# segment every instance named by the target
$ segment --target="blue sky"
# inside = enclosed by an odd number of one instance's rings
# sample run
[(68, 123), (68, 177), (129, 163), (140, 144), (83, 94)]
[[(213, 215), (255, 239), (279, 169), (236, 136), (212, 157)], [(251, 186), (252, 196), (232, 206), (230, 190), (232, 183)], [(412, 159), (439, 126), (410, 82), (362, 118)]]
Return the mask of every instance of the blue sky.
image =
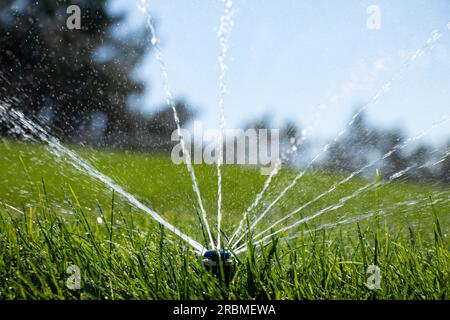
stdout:
[[(421, 57), (406, 71), (402, 79), (393, 83), (392, 89), (381, 97), (378, 104), (370, 106), (367, 111), (370, 121), (379, 126), (400, 127), (409, 135), (426, 128), (450, 111), (450, 30), (446, 27), (450, 20), (450, 0), (345, 1), (306, 1), (284, 0), (278, 1), (234, 0), (234, 26), (230, 39), (229, 55), (226, 62), (229, 67), (226, 80), (228, 91), (225, 101), (225, 114), (228, 127), (238, 128), (249, 119), (269, 113), (276, 126), (287, 120), (292, 120), (305, 127), (313, 123), (318, 104), (327, 102), (327, 108), (320, 117), (319, 125), (312, 135), (321, 139), (331, 138), (345, 125), (356, 106), (369, 101), (382, 85), (398, 72), (403, 62), (425, 43), (433, 30), (438, 29), (444, 34), (432, 51)], [(218, 61), (220, 50), (217, 32), (224, 6), (221, 0), (163, 0), (149, 1), (148, 5), (157, 23), (157, 29), (174, 96), (185, 98), (199, 110), (198, 120), (204, 121), (206, 127), (218, 127), (219, 66)], [(164, 92), (155, 55), (149, 54), (135, 72), (148, 84), (148, 91), (139, 101), (142, 108), (153, 110), (164, 103)], [(111, 0), (111, 8), (116, 11), (126, 10), (129, 14), (123, 28), (131, 31), (143, 23), (144, 18), (132, 0)], [(379, 5), (381, 16), (381, 30), (369, 30), (365, 24), (369, 16), (366, 11), (369, 5)], [(443, 126), (433, 132), (430, 138), (435, 142), (442, 142), (445, 137), (450, 137), (450, 128)], [(338, 97), (332, 104), (333, 94)]]

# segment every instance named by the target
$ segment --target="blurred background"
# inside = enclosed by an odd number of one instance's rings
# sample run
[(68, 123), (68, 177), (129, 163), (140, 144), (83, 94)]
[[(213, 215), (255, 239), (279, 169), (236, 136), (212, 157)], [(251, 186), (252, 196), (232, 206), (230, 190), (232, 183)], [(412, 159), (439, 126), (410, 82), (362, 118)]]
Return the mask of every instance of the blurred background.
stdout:
[[(284, 163), (303, 168), (324, 144), (331, 141), (345, 127), (358, 109), (373, 101), (339, 141), (333, 142), (329, 150), (315, 166), (329, 170), (352, 172), (438, 121), (450, 111), (450, 39), (447, 24), (450, 20), (450, 2), (445, 0), (377, 1), (348, 1), (341, 3), (330, 1), (241, 1), (233, 3), (233, 26), (227, 58), (225, 115), (227, 128), (276, 128), (281, 130)], [(37, 0), (3, 0), (0, 4), (0, 100), (7, 101), (44, 126), (65, 143), (97, 148), (166, 152), (172, 149), (171, 133), (176, 128), (171, 109), (165, 103), (165, 90), (144, 14), (139, 9), (140, 1), (111, 0), (77, 1)], [(193, 119), (203, 121), (205, 127), (219, 127), (219, 62), (220, 49), (217, 33), (224, 6), (221, 1), (146, 1), (152, 14), (182, 125), (190, 129)], [(383, 176), (387, 177), (411, 164), (422, 164), (442, 158), (450, 146), (450, 127), (444, 124), (416, 143), (379, 164)], [(448, 157), (436, 167), (411, 169), (406, 178), (433, 183), (450, 183), (450, 161)], [(81, 8), (81, 30), (69, 30), (65, 22), (69, 16), (65, 9), (73, 3)], [(402, 67), (432, 36), (435, 29), (442, 35), (427, 52), (421, 55), (401, 74)], [(379, 28), (371, 29), (367, 24), (372, 14), (366, 10), (374, 4), (379, 10)], [(4, 137), (16, 136), (7, 123), (0, 123), (0, 134)], [(378, 100), (377, 93), (392, 77), (399, 77)]]

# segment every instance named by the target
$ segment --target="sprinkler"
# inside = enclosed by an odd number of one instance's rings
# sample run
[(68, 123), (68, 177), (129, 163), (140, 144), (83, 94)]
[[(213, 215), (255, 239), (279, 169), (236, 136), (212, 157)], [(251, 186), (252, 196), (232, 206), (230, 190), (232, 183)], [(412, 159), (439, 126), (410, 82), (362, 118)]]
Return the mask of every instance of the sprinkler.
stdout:
[(203, 264), (207, 270), (211, 271), (213, 275), (222, 279), (223, 274), (225, 282), (228, 285), (232, 275), (234, 271), (235, 264), (230, 252), (226, 249), (219, 249), (217, 250), (208, 250), (203, 254), (204, 259), (202, 260)]

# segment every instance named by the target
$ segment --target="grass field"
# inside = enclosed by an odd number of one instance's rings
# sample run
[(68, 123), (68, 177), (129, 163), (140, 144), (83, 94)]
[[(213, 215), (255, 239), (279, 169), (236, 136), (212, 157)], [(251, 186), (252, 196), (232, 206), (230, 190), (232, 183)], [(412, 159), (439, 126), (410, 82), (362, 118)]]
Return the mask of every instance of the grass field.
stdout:
[[(374, 186), (343, 205), (285, 233), (280, 233), (265, 246), (251, 246), (252, 239), (248, 238), (248, 252), (237, 255), (236, 271), (229, 286), (214, 277), (201, 265), (201, 258), (182, 242), (100, 183), (74, 169), (64, 158), (58, 158), (40, 145), (23, 144), (9, 140), (0, 140), (0, 299), (405, 299), (450, 299), (450, 258), (448, 233), (450, 220), (449, 187), (427, 186), (397, 181), (378, 187)], [(195, 197), (186, 168), (182, 165), (174, 165), (167, 156), (140, 153), (97, 151), (79, 148), (78, 153), (140, 200), (190, 236), (205, 245)], [(256, 168), (223, 166), (223, 233), (229, 236), (234, 232), (243, 213), (261, 189), (265, 179)], [(256, 231), (262, 231), (282, 216), (312, 199), (347, 176), (316, 171), (311, 171), (271, 210)], [(215, 230), (217, 210), (217, 180), (215, 166), (197, 165), (196, 171), (204, 204), (211, 226)], [(335, 203), (369, 182), (359, 178), (354, 178), (287, 220), (285, 226)], [(268, 189), (267, 194), (251, 216), (250, 221), (261, 212), (298, 173), (284, 168)], [(81, 289), (69, 289), (66, 284), (69, 276), (66, 268), (75, 264), (80, 270)], [(372, 290), (367, 287), (369, 265), (377, 265), (381, 273), (380, 288)], [(299, 236), (293, 240), (287, 241), (291, 236)]]

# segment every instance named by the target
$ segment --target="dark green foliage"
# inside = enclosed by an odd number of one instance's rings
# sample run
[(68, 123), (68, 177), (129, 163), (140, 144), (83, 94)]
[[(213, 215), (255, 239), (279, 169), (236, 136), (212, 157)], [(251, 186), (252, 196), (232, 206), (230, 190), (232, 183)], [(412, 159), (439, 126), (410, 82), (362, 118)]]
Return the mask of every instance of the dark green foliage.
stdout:
[[(170, 134), (176, 128), (171, 108), (166, 107), (153, 116), (141, 114), (136, 105), (129, 105), (130, 98), (140, 95), (144, 89), (144, 84), (133, 75), (143, 57), (151, 48), (149, 41), (150, 36), (144, 26), (132, 34), (121, 34), (117, 32), (125, 18), (124, 14), (112, 13), (108, 7), (110, 1), (104, 0), (87, 1), (67, 0), (26, 0), (22, 1), (4, 0), (0, 7), (0, 97), (0, 102), (4, 101), (11, 102), (14, 108), (22, 111), (29, 117), (49, 128), (52, 134), (56, 135), (64, 141), (78, 142), (131, 149), (167, 149), (170, 144)], [(67, 7), (72, 4), (79, 5), (81, 12), (81, 29), (69, 29), (66, 25), (66, 19), (71, 15), (66, 12)], [(176, 103), (179, 110), (181, 124), (187, 123), (193, 115), (184, 102), (180, 101)], [(0, 135), (8, 134), (8, 126), (0, 122)]]
[[(130, 72), (139, 61), (147, 46), (145, 40), (133, 43), (112, 35), (113, 27), (122, 22), (123, 16), (113, 16), (107, 12), (107, 0), (87, 1), (62, 1), (54, 0), (26, 1), (19, 9), (12, 6), (16, 1), (8, 0), (3, 5), (0, 23), (0, 41), (2, 49), (0, 53), (0, 73), (8, 80), (8, 85), (2, 84), (8, 91), (3, 96), (18, 97), (22, 102), (19, 107), (29, 114), (37, 116), (46, 112), (52, 127), (64, 137), (70, 137), (83, 125), (88, 125), (94, 114), (100, 112), (108, 116), (106, 131), (125, 129), (127, 125), (127, 95), (141, 93), (144, 85), (130, 77)], [(71, 4), (78, 4), (81, 9), (81, 30), (69, 30), (66, 26), (67, 13), (66, 8)], [(102, 49), (110, 51), (108, 59), (96, 58), (97, 51)]]

